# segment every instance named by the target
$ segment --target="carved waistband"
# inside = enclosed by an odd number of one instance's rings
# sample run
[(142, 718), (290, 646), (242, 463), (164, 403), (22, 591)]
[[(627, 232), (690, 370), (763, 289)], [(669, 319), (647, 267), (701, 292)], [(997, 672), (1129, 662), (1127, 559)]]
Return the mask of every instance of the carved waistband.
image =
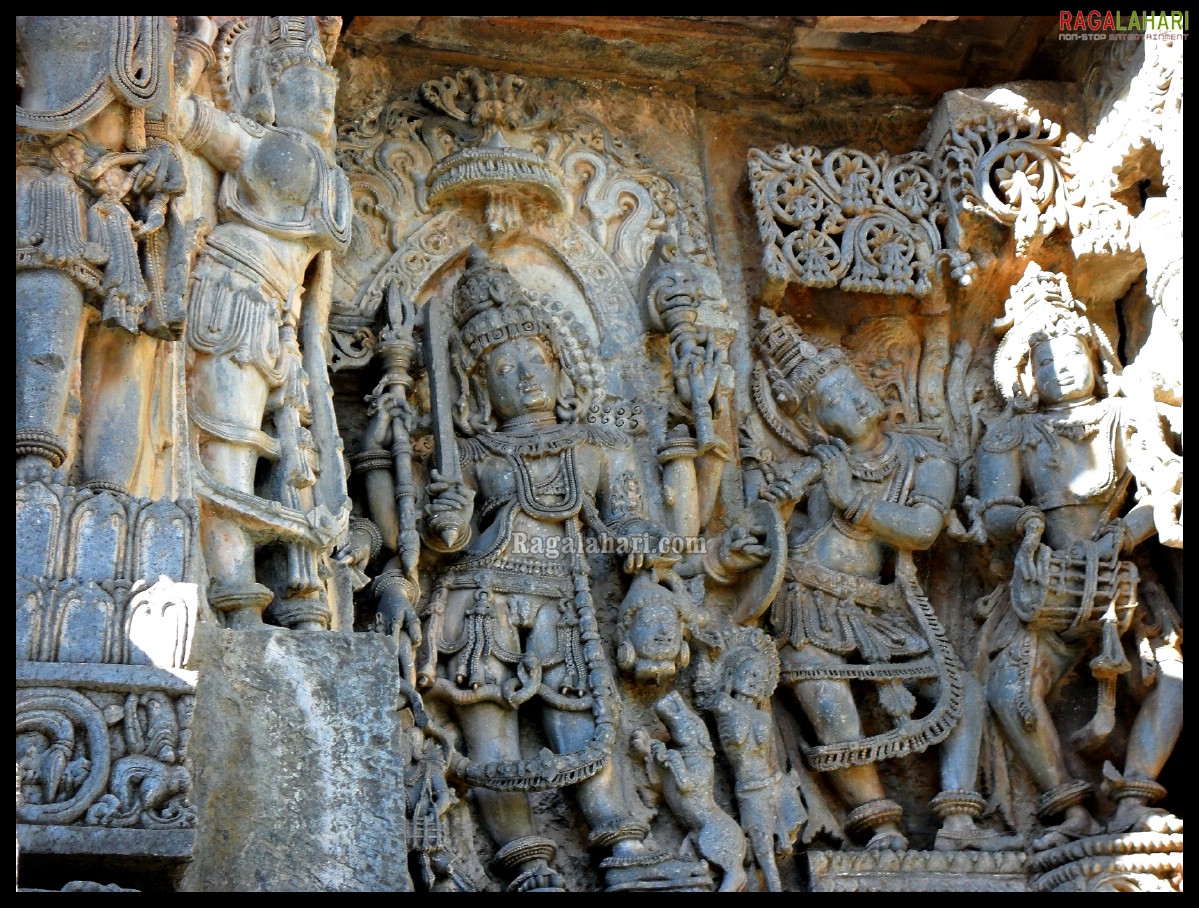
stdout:
[(443, 583), (447, 590), (473, 589), (484, 589), (490, 592), (512, 594), (533, 595), (560, 600), (573, 598), (573, 583), (570, 575), (554, 576), (541, 576), (508, 569), (502, 560), (481, 569), (475, 564), (468, 569), (456, 570), (452, 565), (446, 572)]
[(871, 608), (886, 608), (895, 601), (895, 586), (883, 584), (825, 567), (810, 559), (792, 558), (789, 563), (789, 570), (793, 580), (810, 588), (820, 590), (844, 601), (851, 601), (859, 605)]
[(289, 289), (281, 284), (265, 265), (250, 254), (242, 247), (227, 243), (217, 236), (208, 236), (205, 252), (217, 261), (242, 273), (252, 279), (259, 279), (278, 303), (285, 304), (289, 297)]

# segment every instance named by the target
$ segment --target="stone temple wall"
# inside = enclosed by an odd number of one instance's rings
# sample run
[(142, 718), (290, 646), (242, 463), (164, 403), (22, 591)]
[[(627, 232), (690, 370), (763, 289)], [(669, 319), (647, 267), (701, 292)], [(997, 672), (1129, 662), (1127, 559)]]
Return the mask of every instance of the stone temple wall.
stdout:
[(17, 17), (16, 797), (17, 891), (1182, 891), (1182, 55), (1185, 13), (1059, 17), (308, 17)]

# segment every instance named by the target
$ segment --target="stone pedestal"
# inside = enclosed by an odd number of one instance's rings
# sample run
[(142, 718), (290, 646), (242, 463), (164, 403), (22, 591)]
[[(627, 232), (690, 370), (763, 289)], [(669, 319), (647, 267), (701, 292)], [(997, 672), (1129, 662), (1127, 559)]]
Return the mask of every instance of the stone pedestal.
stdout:
[(1026, 874), (1027, 856), (1021, 852), (996, 853), (916, 851), (903, 852), (873, 851), (845, 852), (811, 851), (806, 854), (810, 890), (822, 892), (1030, 892)]
[(401, 725), (395, 706), (398, 675), (395, 643), (378, 635), (348, 635), (269, 628), (236, 632), (202, 624), (196, 635), (195, 664), (199, 677), (193, 733), (195, 800), (198, 816), (196, 858), (183, 877), (181, 891), (410, 891), (412, 886), (407, 870)]

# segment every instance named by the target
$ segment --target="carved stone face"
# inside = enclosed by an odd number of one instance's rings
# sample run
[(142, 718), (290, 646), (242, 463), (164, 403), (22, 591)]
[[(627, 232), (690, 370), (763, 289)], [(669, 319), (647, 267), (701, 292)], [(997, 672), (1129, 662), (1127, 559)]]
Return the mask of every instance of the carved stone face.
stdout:
[(327, 73), (314, 65), (297, 64), (288, 67), (280, 74), (274, 87), (275, 122), (278, 126), (297, 129), (318, 138), (331, 137), (334, 126), (334, 107), (336, 95), (336, 81)]
[(72, 142), (65, 142), (55, 147), (51, 153), (51, 157), (56, 166), (68, 173), (78, 175), (86, 164), (86, 155), (83, 149)]
[(651, 292), (654, 305), (665, 322), (675, 319), (682, 319), (694, 325), (696, 317), (695, 308), (699, 301), (700, 291), (693, 270), (674, 265), (662, 268), (656, 275)]
[(841, 367), (822, 378), (813, 389), (811, 405), (813, 418), (828, 434), (837, 437), (850, 444), (867, 441), (876, 433), (883, 411), (883, 406), (877, 395), (863, 384), (853, 369), (849, 367)]
[(670, 681), (689, 660), (689, 651), (684, 641), (684, 630), (677, 609), (667, 601), (659, 600), (647, 602), (628, 618), (623, 629), (623, 640), (617, 657), (622, 669), (631, 672), (638, 682), (657, 685)]
[(501, 421), (535, 413), (554, 413), (557, 402), (558, 370), (557, 363), (545, 342), (535, 337), (519, 337), (504, 342), (489, 352), (486, 364), (486, 380), (492, 408)]
[(1093, 396), (1095, 388), (1095, 368), (1092, 355), (1084, 341), (1074, 335), (1049, 339), (1035, 346), (1031, 354), (1031, 367), (1041, 403), (1047, 405), (1053, 405), (1088, 399)]
[(96, 181), (96, 185), (106, 198), (122, 199), (132, 190), (133, 176), (117, 167), (109, 167)]
[(731, 686), (734, 693), (739, 693), (753, 700), (760, 700), (769, 696), (774, 691), (769, 687), (768, 670), (762, 659), (753, 654), (746, 654), (731, 666), (730, 673)]
[(641, 608), (628, 631), (628, 637), (635, 646), (638, 655), (649, 661), (658, 662), (673, 662), (682, 642), (682, 634), (677, 613), (672, 607), (659, 603), (653, 603)]

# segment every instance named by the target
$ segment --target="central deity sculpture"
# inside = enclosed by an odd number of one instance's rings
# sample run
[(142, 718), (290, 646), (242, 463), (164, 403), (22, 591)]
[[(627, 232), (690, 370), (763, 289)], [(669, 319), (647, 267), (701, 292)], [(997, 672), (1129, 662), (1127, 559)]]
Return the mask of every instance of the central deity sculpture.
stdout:
[[(512, 876), (510, 891), (561, 890), (564, 880), (550, 867), (556, 845), (539, 833), (526, 792), (573, 785), (590, 830), (589, 845), (612, 850), (602, 863), (608, 889), (701, 888), (710, 884), (701, 868), (665, 857), (644, 843), (649, 828), (630, 812), (614, 757), (618, 733), (619, 695), (597, 621), (584, 535), (615, 541), (660, 537), (645, 517), (642, 480), (629, 441), (620, 430), (581, 421), (602, 374), (580, 323), (561, 305), (528, 292), (477, 247), (472, 249), (452, 303), (457, 330), (449, 348), (460, 391), (454, 410), (461, 477), (446, 475), (446, 451), (439, 454), (440, 469), (431, 469), (424, 539), (432, 550), (452, 554), (436, 582), (426, 612), (416, 679), (428, 698), (452, 702), (464, 740), (465, 755), (455, 754), (449, 770), (473, 786), (482, 820), (499, 847), (494, 865)], [(629, 596), (661, 594), (652, 572), (668, 569), (671, 561), (629, 544), (622, 568), (645, 578)], [(530, 759), (521, 752), (522, 706), (538, 699), (548, 748)]]

